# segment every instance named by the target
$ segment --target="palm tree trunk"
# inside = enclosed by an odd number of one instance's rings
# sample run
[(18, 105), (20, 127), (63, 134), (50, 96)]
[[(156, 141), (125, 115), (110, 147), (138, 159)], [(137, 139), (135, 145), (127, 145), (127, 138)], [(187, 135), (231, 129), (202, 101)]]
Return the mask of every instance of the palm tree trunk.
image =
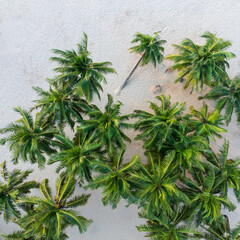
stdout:
[(120, 92), (126, 84), (127, 82), (130, 78), (138, 66), (142, 60), (143, 56), (141, 56), (141, 57), (135, 66), (129, 74), (127, 78), (122, 82), (118, 89), (115, 90), (115, 94), (118, 95), (119, 95)]

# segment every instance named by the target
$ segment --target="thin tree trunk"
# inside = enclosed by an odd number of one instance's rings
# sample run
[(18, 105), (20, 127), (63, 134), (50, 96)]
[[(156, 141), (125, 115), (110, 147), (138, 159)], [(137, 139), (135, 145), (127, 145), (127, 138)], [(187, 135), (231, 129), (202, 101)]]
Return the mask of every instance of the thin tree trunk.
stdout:
[(127, 82), (130, 78), (138, 66), (142, 60), (143, 56), (141, 56), (141, 57), (137, 63), (128, 76), (121, 84), (118, 89), (115, 90), (115, 94), (118, 95), (123, 88), (125, 86)]

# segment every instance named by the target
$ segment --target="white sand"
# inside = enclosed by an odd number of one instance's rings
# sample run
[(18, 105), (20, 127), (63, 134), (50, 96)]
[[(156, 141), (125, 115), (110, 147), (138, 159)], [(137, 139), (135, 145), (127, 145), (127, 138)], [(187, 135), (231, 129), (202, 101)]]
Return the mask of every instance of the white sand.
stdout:
[[(233, 45), (230, 50), (239, 56), (240, 50), (240, 29), (239, 25), (240, 15), (240, 0), (191, 0), (179, 1), (175, 0), (157, 1), (136, 0), (132, 1), (106, 0), (100, 1), (86, 0), (10, 0), (0, 0), (0, 73), (1, 77), (0, 100), (0, 128), (20, 117), (11, 109), (18, 105), (26, 109), (33, 105), (31, 101), (37, 97), (31, 86), (37, 86), (47, 89), (49, 84), (44, 80), (55, 75), (52, 69), (55, 65), (48, 60), (52, 55), (50, 50), (54, 48), (63, 49), (72, 49), (81, 38), (84, 30), (89, 36), (89, 49), (92, 53), (94, 61), (111, 61), (119, 75), (109, 75), (100, 106), (105, 106), (107, 93), (113, 93), (138, 60), (139, 56), (129, 53), (130, 42), (133, 34), (137, 31), (150, 34), (161, 29), (162, 38), (167, 40), (166, 49), (166, 55), (174, 52), (171, 44), (180, 42), (183, 38), (188, 37), (201, 44), (203, 40), (198, 36), (207, 30), (215, 33), (219, 36), (232, 41)], [(137, 207), (133, 206), (125, 208), (125, 202), (121, 202), (117, 209), (113, 210), (109, 207), (102, 207), (100, 191), (94, 191), (88, 204), (81, 211), (85, 217), (92, 218), (94, 222), (83, 236), (78, 235), (77, 227), (68, 230), (69, 239), (100, 240), (139, 240), (144, 239), (144, 234), (137, 232), (135, 226), (145, 222), (137, 217)], [(201, 102), (197, 101), (198, 94), (189, 95), (190, 90), (183, 90), (183, 84), (174, 84), (175, 73), (164, 74), (165, 69), (171, 65), (170, 61), (165, 61), (155, 69), (151, 65), (143, 68), (139, 67), (119, 96), (114, 98), (124, 102), (123, 113), (130, 113), (135, 109), (148, 109), (147, 99), (153, 101), (155, 96), (151, 91), (151, 87), (156, 84), (163, 86), (163, 93), (172, 95), (172, 101), (187, 101), (187, 105), (200, 106)], [(230, 142), (230, 156), (232, 157), (240, 155), (239, 140), (239, 127), (234, 120), (227, 128), (229, 132), (225, 136)], [(30, 167), (36, 169), (35, 174), (31, 176), (38, 181), (49, 178), (52, 187), (57, 176), (54, 172), (54, 166), (49, 166), (43, 171), (38, 171), (36, 167), (21, 163), (17, 167), (23, 169)], [(130, 146), (126, 155), (129, 158), (138, 152), (142, 157), (141, 142), (133, 142)], [(13, 168), (10, 162), (11, 155), (6, 147), (1, 147), (0, 156), (0, 161), (7, 160), (9, 168)], [(234, 76), (239, 70), (240, 59), (238, 58), (231, 60), (230, 76)], [(0, 233), (9, 233), (15, 228), (14, 224), (6, 224), (0, 219)], [(240, 204), (234, 212), (230, 214), (232, 225), (240, 221)], [(129, 134), (133, 138), (135, 134), (131, 130)], [(220, 146), (222, 141), (218, 141), (217, 145)]]

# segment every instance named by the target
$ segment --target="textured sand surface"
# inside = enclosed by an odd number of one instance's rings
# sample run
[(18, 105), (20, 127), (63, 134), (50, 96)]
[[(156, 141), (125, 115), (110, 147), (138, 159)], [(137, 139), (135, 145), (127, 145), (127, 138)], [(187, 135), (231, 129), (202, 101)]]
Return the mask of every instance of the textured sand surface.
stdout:
[[(240, 29), (239, 25), (240, 17), (240, 0), (187, 0), (183, 1), (171, 0), (160, 1), (144, 0), (121, 1), (117, 0), (88, 1), (82, 0), (0, 0), (0, 128), (17, 119), (18, 115), (11, 109), (18, 105), (26, 109), (32, 106), (32, 101), (37, 97), (31, 86), (38, 86), (48, 90), (48, 83), (44, 80), (55, 75), (52, 70), (55, 65), (49, 62), (50, 50), (54, 48), (61, 49), (72, 49), (81, 38), (84, 30), (89, 36), (89, 49), (95, 62), (108, 60), (112, 62), (119, 75), (108, 75), (108, 84), (104, 87), (105, 91), (102, 95), (102, 102), (95, 100), (101, 107), (105, 106), (107, 93), (113, 93), (127, 75), (138, 60), (139, 56), (129, 53), (130, 42), (133, 34), (138, 31), (150, 34), (161, 29), (161, 37), (167, 40), (165, 55), (175, 52), (171, 44), (180, 42), (183, 38), (187, 37), (198, 43), (204, 42), (198, 35), (208, 30), (215, 33), (219, 36), (232, 41), (233, 45), (230, 50), (238, 56), (230, 62), (231, 66), (229, 73), (231, 77), (239, 72), (240, 58)], [(69, 229), (68, 234), (71, 240), (79, 239), (90, 240), (144, 240), (144, 233), (138, 233), (135, 226), (144, 222), (137, 216), (137, 209), (134, 205), (126, 209), (123, 200), (116, 210), (102, 206), (100, 191), (94, 191), (87, 206), (81, 210), (84, 216), (93, 219), (94, 223), (89, 227), (88, 231), (81, 236), (76, 228)], [(123, 113), (130, 113), (135, 109), (148, 109), (147, 100), (153, 100), (156, 95), (151, 92), (152, 85), (159, 84), (163, 87), (163, 93), (172, 95), (172, 101), (187, 102), (187, 106), (200, 107), (202, 102), (197, 101), (198, 93), (189, 94), (190, 90), (184, 90), (182, 84), (174, 84), (175, 73), (163, 73), (172, 63), (166, 60), (155, 69), (151, 65), (138, 68), (119, 96), (114, 97), (124, 103)], [(224, 135), (230, 142), (230, 156), (232, 157), (240, 155), (240, 126), (236, 126), (235, 117), (228, 129), (228, 133)], [(33, 178), (41, 182), (45, 177), (50, 179), (51, 186), (54, 186), (56, 175), (54, 171), (54, 166), (48, 166), (44, 171), (38, 171), (36, 167), (21, 163), (17, 167), (22, 169), (31, 168), (36, 169)], [(141, 142), (132, 142), (125, 156), (130, 158), (138, 152), (142, 157)], [(7, 160), (9, 168), (13, 168), (10, 162), (11, 155), (6, 147), (0, 146), (0, 161)], [(0, 234), (8, 233), (16, 229), (14, 224), (6, 224), (0, 219)], [(237, 205), (236, 211), (230, 214), (232, 225), (240, 221), (240, 205)], [(216, 148), (221, 145), (222, 140), (213, 144)], [(130, 138), (134, 138), (135, 132), (129, 131)], [(77, 192), (83, 192), (77, 188)], [(39, 190), (33, 193), (39, 194)], [(214, 103), (210, 102), (211, 108)], [(233, 196), (232, 201), (236, 202)]]

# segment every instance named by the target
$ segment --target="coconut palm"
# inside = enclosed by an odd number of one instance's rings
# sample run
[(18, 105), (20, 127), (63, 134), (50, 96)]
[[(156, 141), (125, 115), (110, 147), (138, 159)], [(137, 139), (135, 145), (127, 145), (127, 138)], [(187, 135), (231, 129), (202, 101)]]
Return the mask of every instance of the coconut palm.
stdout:
[(229, 147), (229, 142), (225, 141), (221, 149), (219, 154), (215, 154), (213, 151), (209, 154), (205, 155), (208, 162), (212, 164), (215, 168), (216, 182), (216, 186), (215, 188), (225, 196), (227, 196), (229, 188), (233, 189), (235, 193), (237, 199), (240, 201), (240, 158), (231, 159), (228, 157)]
[(170, 213), (166, 214), (162, 211), (157, 215), (153, 215), (150, 217), (148, 217), (144, 214), (138, 214), (142, 218), (147, 218), (147, 224), (137, 226), (138, 231), (146, 233), (145, 237), (147, 237), (152, 240), (184, 240), (197, 239), (201, 239), (202, 236), (201, 231), (197, 230), (195, 226), (189, 222), (193, 218), (194, 210), (186, 206), (180, 206), (177, 204), (173, 207), (174, 211)]
[(91, 134), (82, 132), (76, 134), (72, 142), (67, 136), (61, 135), (55, 135), (56, 139), (60, 142), (59, 146), (61, 149), (60, 151), (50, 156), (48, 164), (52, 164), (58, 162), (59, 162), (59, 165), (55, 171), (60, 172), (63, 168), (68, 175), (74, 175), (78, 176), (79, 183), (83, 182), (84, 178), (88, 181), (92, 178), (91, 175), (90, 165), (94, 160), (99, 159), (100, 153), (101, 143), (97, 143), (94, 138), (94, 134)]
[(150, 102), (150, 107), (148, 107), (154, 111), (154, 113), (152, 113), (140, 110), (135, 110), (135, 117), (139, 118), (135, 125), (135, 129), (141, 131), (142, 133), (137, 135), (136, 140), (143, 140), (144, 142), (143, 147), (147, 149), (156, 148), (160, 150), (164, 141), (169, 138), (173, 134), (178, 134), (179, 130), (183, 127), (183, 116), (182, 114), (186, 103), (179, 104), (178, 102), (172, 105), (170, 101), (171, 97), (170, 96), (160, 95), (155, 98), (160, 101), (162, 105), (158, 106), (156, 103)]
[(204, 170), (204, 167), (202, 163), (202, 155), (206, 150), (210, 149), (208, 141), (203, 137), (195, 134), (191, 132), (189, 132), (188, 126), (184, 126), (181, 130), (180, 128), (179, 134), (168, 139), (164, 142), (161, 149), (161, 153), (163, 153), (167, 155), (173, 156), (174, 160), (173, 160), (180, 168), (184, 170), (184, 175), (186, 172), (186, 170), (190, 170), (193, 167), (198, 168)]
[(135, 172), (140, 166), (140, 160), (139, 155), (135, 155), (130, 162), (123, 164), (123, 157), (124, 151), (122, 150), (119, 152), (116, 151), (107, 161), (97, 161), (93, 163), (93, 169), (100, 173), (100, 174), (93, 179), (90, 183), (88, 187), (90, 187), (94, 189), (103, 188), (102, 193), (104, 197), (102, 199), (103, 204), (106, 205), (111, 204), (112, 208), (116, 208), (121, 198), (126, 199), (133, 199), (133, 195), (131, 191), (130, 173)]
[(154, 33), (154, 36), (145, 35), (138, 32), (134, 35), (134, 38), (131, 43), (140, 43), (130, 48), (132, 54), (132, 52), (142, 55), (141, 56), (139, 60), (133, 69), (128, 76), (116, 91), (117, 95), (125, 85), (132, 75), (138, 66), (139, 64), (143, 66), (148, 64), (149, 62), (153, 62), (155, 69), (157, 64), (157, 63), (161, 63), (164, 59), (163, 55), (164, 49), (162, 46), (167, 41), (165, 40), (161, 40), (159, 35), (160, 31)]
[(94, 105), (93, 109), (89, 110), (88, 114), (90, 119), (82, 121), (80, 127), (78, 127), (78, 130), (86, 132), (94, 132), (95, 136), (100, 143), (106, 144), (107, 149), (109, 154), (112, 154), (115, 148), (125, 148), (125, 144), (124, 141), (130, 142), (131, 141), (125, 134), (122, 130), (133, 126), (131, 124), (124, 122), (129, 119), (130, 115), (120, 115), (120, 109), (123, 104), (119, 101), (114, 105), (112, 96), (108, 93), (108, 102), (105, 108), (105, 112), (101, 111), (98, 107)]
[(193, 169), (191, 173), (192, 173), (191, 178), (186, 178), (182, 180), (186, 187), (182, 189), (188, 196), (191, 201), (191, 205), (197, 209), (198, 209), (198, 223), (202, 222), (206, 222), (211, 224), (212, 222), (217, 220), (221, 215), (221, 206), (228, 208), (231, 212), (235, 207), (231, 202), (231, 201), (224, 196), (217, 194), (217, 187), (218, 189), (217, 181), (214, 169), (209, 167), (207, 170), (205, 166), (205, 173), (201, 170), (197, 169)]
[(11, 124), (5, 128), (0, 129), (0, 133), (7, 133), (10, 135), (1, 139), (1, 144), (5, 144), (7, 141), (10, 145), (10, 151), (13, 152), (13, 156), (12, 160), (14, 164), (17, 164), (20, 158), (24, 161), (29, 161), (32, 163), (38, 163), (38, 168), (44, 168), (44, 166), (46, 159), (44, 154), (50, 155), (55, 152), (54, 146), (54, 142), (53, 138), (57, 131), (44, 121), (42, 114), (37, 113), (34, 121), (31, 115), (27, 111), (23, 110), (19, 107), (13, 109), (23, 117)]
[(34, 101), (37, 105), (32, 109), (41, 108), (41, 114), (48, 120), (51, 125), (57, 125), (62, 130), (66, 122), (73, 129), (75, 122), (82, 118), (82, 114), (87, 105), (86, 101), (82, 99), (72, 91), (70, 91), (63, 87), (51, 86), (49, 90), (50, 91), (46, 91), (41, 88), (37, 87), (33, 88), (37, 93), (40, 99)]
[(159, 158), (155, 158), (151, 152), (147, 152), (147, 165), (142, 165), (140, 170), (136, 173), (131, 173), (131, 178), (133, 182), (137, 185), (137, 199), (139, 200), (140, 206), (144, 208), (148, 217), (154, 213), (159, 214), (163, 210), (169, 213), (173, 211), (171, 204), (177, 201), (180, 202), (188, 202), (187, 196), (179, 190), (176, 184), (176, 180), (179, 178), (180, 174), (176, 167), (177, 165), (173, 164), (173, 156), (169, 156), (164, 159)]
[(8, 171), (6, 167), (6, 162), (1, 163), (1, 178), (2, 178), (0, 182), (0, 214), (3, 213), (4, 215), (4, 219), (7, 223), (13, 217), (17, 218), (21, 218), (21, 213), (17, 207), (16, 202), (19, 198), (23, 197), (27, 194), (30, 193), (31, 189), (36, 188), (40, 185), (37, 182), (33, 181), (25, 181), (28, 177), (33, 171), (31, 170), (27, 170), (22, 172), (19, 170), (14, 170), (11, 172)]
[(107, 82), (104, 74), (115, 73), (114, 69), (109, 67), (112, 63), (105, 61), (107, 62), (94, 63), (90, 57), (90, 53), (88, 50), (88, 39), (86, 34), (84, 33), (82, 44), (78, 44), (78, 48), (77, 52), (74, 50), (68, 50), (64, 51), (56, 49), (52, 51), (60, 57), (49, 58), (53, 61), (61, 65), (53, 70), (60, 74), (52, 82), (60, 82), (64, 83), (64, 87), (72, 89), (74, 86), (74, 90), (80, 97), (85, 96), (87, 101), (91, 101), (94, 94), (97, 94), (100, 100), (99, 90), (103, 91), (101, 84), (102, 82), (106, 83)]
[[(3, 235), (1, 236), (5, 239), (3, 240), (33, 240), (40, 239), (36, 236), (38, 235), (32, 235), (34, 236), (27, 237), (25, 232), (27, 231), (25, 230), (21, 230), (17, 231), (14, 231), (13, 233), (5, 235)], [(61, 232), (61, 235), (60, 233), (59, 237), (52, 236), (50, 233), (51, 231), (48, 230), (46, 231), (48, 235), (43, 235), (45, 236), (41, 237), (41, 240), (63, 240), (68, 239), (68, 237), (65, 233)], [(64, 227), (62, 227), (62, 232), (64, 229)], [(18, 224), (20, 228), (22, 227)], [(14, 223), (16, 223), (15, 221), (14, 219)]]
[(200, 36), (206, 39), (206, 43), (203, 45), (197, 45), (191, 40), (187, 38), (182, 41), (181, 45), (173, 45), (180, 53), (176, 55), (170, 55), (165, 58), (167, 59), (174, 60), (175, 63), (172, 67), (173, 70), (178, 70), (180, 71), (176, 80), (176, 82), (180, 81), (184, 76), (186, 79), (185, 89), (192, 83), (192, 87), (198, 90), (198, 88), (203, 89), (203, 85), (205, 84), (209, 86), (218, 85), (227, 77), (226, 68), (230, 66), (227, 61), (236, 56), (232, 53), (225, 50), (231, 46), (231, 41), (226, 41), (220, 38), (217, 38), (215, 34), (208, 32), (206, 32)]
[(202, 226), (206, 231), (204, 235), (203, 233), (203, 239), (210, 240), (208, 239), (215, 240), (239, 240), (240, 238), (240, 223), (233, 229), (230, 228), (229, 220), (227, 216), (225, 215), (224, 215), (220, 217), (218, 221), (214, 222), (209, 226), (208, 227), (204, 226)]
[(207, 138), (215, 141), (215, 137), (217, 137), (221, 138), (221, 133), (227, 132), (224, 128), (220, 127), (223, 125), (223, 119), (218, 110), (216, 110), (212, 112), (208, 112), (208, 106), (203, 101), (203, 106), (201, 107), (199, 111), (193, 108), (192, 106), (190, 107), (191, 113), (194, 118), (195, 119), (191, 119), (191, 123), (196, 135), (201, 136), (203, 136)]
[(25, 231), (25, 237), (35, 237), (35, 239), (41, 239), (45, 236), (47, 236), (47, 239), (58, 239), (64, 229), (68, 226), (77, 226), (80, 233), (84, 232), (92, 221), (88, 220), (72, 209), (86, 204), (90, 195), (83, 194), (80, 196), (76, 196), (72, 199), (68, 199), (73, 195), (75, 188), (76, 180), (72, 176), (66, 177), (65, 175), (61, 175), (57, 181), (56, 186), (56, 195), (54, 198), (52, 195), (51, 190), (48, 184), (48, 180), (46, 179), (41, 183), (40, 187), (42, 194), (44, 198), (36, 197), (35, 196), (29, 197), (25, 197), (21, 198), (18, 202), (24, 204), (29, 204), (35, 207), (31, 210), (24, 216), (20, 219), (17, 220), (17, 222)]
[(237, 121), (240, 122), (240, 74), (233, 79), (234, 80), (226, 79), (226, 80), (222, 82), (222, 84), (211, 89), (211, 91), (203, 97), (199, 97), (199, 99), (203, 99), (203, 98), (207, 99), (216, 100), (216, 104), (215, 105), (216, 109), (220, 111), (221, 112), (224, 108), (225, 110), (225, 114), (224, 116), (226, 120), (226, 121), (227, 126), (230, 122), (234, 110), (237, 116)]

